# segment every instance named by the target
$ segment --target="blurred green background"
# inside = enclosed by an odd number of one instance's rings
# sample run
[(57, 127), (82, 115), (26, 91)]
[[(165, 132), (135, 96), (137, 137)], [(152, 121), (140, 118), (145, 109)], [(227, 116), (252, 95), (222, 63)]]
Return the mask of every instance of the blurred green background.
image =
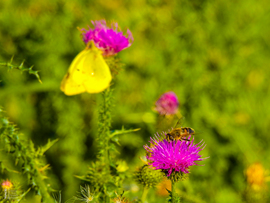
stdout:
[[(11, 121), (15, 123), (24, 136), (31, 138), (37, 146), (44, 145), (48, 139), (61, 139), (46, 153), (48, 162), (51, 166), (50, 174), (52, 185), (55, 189), (62, 190), (64, 200), (70, 198), (79, 187), (80, 181), (73, 176), (85, 174), (88, 165), (96, 158), (97, 110), (101, 100), (101, 94), (84, 94), (68, 97), (60, 91), (60, 83), (74, 57), (85, 48), (77, 27), (83, 28), (91, 24), (91, 20), (105, 19), (109, 22), (116, 21), (124, 32), (128, 28), (133, 34), (134, 42), (131, 47), (121, 52), (118, 56), (125, 65), (113, 83), (114, 94), (113, 123), (112, 129), (128, 128), (142, 128), (138, 132), (121, 136), (120, 158), (128, 162), (131, 172), (143, 164), (138, 157), (144, 155), (143, 145), (147, 144), (150, 137), (158, 130), (155, 124), (155, 114), (152, 110), (155, 102), (161, 94), (167, 91), (173, 91), (179, 96), (181, 112), (185, 118), (184, 125), (195, 129), (198, 133), (195, 138), (196, 143), (203, 139), (207, 145), (202, 152), (203, 157), (211, 157), (202, 162), (203, 166), (192, 166), (189, 180), (179, 184), (179, 189), (206, 202), (242, 202), (242, 193), (246, 187), (244, 172), (249, 165), (259, 161), (268, 170), (270, 166), (269, 148), (270, 110), (269, 78), (270, 74), (270, 7), (268, 1), (244, 0), (229, 1), (223, 0), (195, 0), (191, 1), (147, 0), (128, 1), (122, 0), (93, 1), (81, 0), (66, 1), (62, 0), (0, 0), (0, 62), (8, 62), (14, 54), (14, 63), (20, 64), (24, 59), (26, 66), (39, 70), (39, 74), (43, 83), (39, 83), (35, 76), (15, 70), (7, 71), (7, 67), (0, 67), (0, 104)], [(127, 190), (132, 190), (132, 186), (127, 186)], [(160, 197), (159, 202), (166, 201)]]

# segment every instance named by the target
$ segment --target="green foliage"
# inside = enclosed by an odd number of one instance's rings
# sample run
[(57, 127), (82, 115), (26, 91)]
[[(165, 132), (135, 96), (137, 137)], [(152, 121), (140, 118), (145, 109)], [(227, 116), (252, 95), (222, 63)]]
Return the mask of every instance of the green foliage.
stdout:
[(108, 89), (102, 92), (102, 103), (99, 110), (98, 135), (97, 139), (99, 151), (97, 156), (98, 160), (94, 164), (93, 161), (87, 172), (87, 175), (83, 176), (76, 176), (80, 179), (88, 182), (91, 186), (92, 190), (96, 193), (99, 198), (99, 202), (108, 202), (108, 199), (114, 197), (116, 191), (122, 190), (122, 185), (124, 180), (127, 176), (124, 172), (126, 171), (127, 167), (125, 162), (116, 160), (114, 155), (117, 151), (115, 147), (115, 143), (119, 145), (118, 139), (119, 135), (136, 131), (139, 129), (131, 130), (125, 130), (124, 128), (110, 132), (111, 124), (112, 93), (112, 90)]
[[(43, 147), (39, 148), (36, 150), (33, 143), (30, 141), (29, 143), (25, 140), (22, 139), (15, 126), (9, 122), (9, 120), (1, 115), (0, 120), (0, 145), (5, 151), (7, 153), (12, 155), (15, 161), (15, 165), (19, 167), (19, 171), (17, 172), (24, 174), (27, 178), (28, 183), (37, 194), (41, 195), (45, 202), (52, 202), (49, 192), (51, 189), (44, 181), (47, 177), (45, 172), (49, 165), (45, 165), (44, 160), (44, 154), (57, 140), (50, 142), (50, 141)], [(7, 168), (2, 162), (2, 174)]]

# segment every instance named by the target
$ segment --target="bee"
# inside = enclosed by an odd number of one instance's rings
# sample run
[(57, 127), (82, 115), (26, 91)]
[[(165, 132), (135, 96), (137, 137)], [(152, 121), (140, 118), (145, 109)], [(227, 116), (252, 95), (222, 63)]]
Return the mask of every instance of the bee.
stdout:
[(191, 135), (194, 135), (195, 133), (194, 129), (187, 127), (182, 127), (180, 128), (176, 128), (172, 129), (169, 133), (166, 134), (166, 137), (167, 141), (171, 141), (178, 140), (182, 141), (183, 140), (189, 141), (189, 139), (185, 138)]

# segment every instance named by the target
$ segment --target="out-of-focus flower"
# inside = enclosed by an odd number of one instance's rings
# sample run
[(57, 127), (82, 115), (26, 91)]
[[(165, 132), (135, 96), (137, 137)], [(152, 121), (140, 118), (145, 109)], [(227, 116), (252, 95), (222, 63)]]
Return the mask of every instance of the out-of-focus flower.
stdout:
[(103, 51), (103, 56), (111, 56), (116, 54), (122, 50), (126, 48), (130, 47), (134, 40), (131, 32), (128, 28), (127, 31), (127, 36), (124, 35), (120, 30), (117, 23), (112, 23), (110, 28), (107, 26), (105, 20), (102, 20), (98, 21), (91, 21), (94, 26), (94, 28), (89, 27), (88, 25), (88, 30), (84, 28), (82, 29), (81, 29), (83, 37), (83, 40), (87, 45), (89, 41), (93, 40), (97, 48), (98, 48)]
[(264, 203), (269, 202), (269, 197), (268, 199), (269, 194), (268, 189), (266, 182), (269, 181), (269, 177), (267, 177), (267, 172), (264, 168), (261, 163), (257, 162), (249, 166), (245, 172), (245, 173), (247, 180), (247, 185), (246, 189), (243, 194), (243, 196), (245, 200), (245, 202), (250, 203), (257, 202)]
[(171, 181), (169, 179), (165, 178), (157, 185), (157, 189), (156, 194), (160, 196), (167, 196), (169, 195), (168, 190), (171, 191)]
[(117, 197), (113, 199), (112, 198), (112, 202), (117, 203), (131, 203), (129, 200), (121, 195), (118, 195), (116, 192)]
[(155, 106), (156, 104), (155, 110), (158, 111), (159, 114), (164, 115), (169, 115), (176, 114), (179, 106), (179, 102), (177, 97), (175, 93), (171, 91), (166, 93), (165, 93), (157, 100)]
[(11, 183), (12, 182), (8, 180), (4, 180), (1, 184), (1, 190), (0, 197), (3, 197), (3, 199), (8, 200), (14, 200), (19, 198), (17, 197), (19, 197), (17, 193), (16, 194), (17, 190), (13, 187), (15, 186)]
[(8, 180), (4, 180), (6, 181), (3, 181), (1, 185), (3, 190), (10, 190), (13, 186), (13, 184)]
[(248, 184), (250, 185), (253, 190), (260, 190), (266, 187), (265, 183), (266, 183), (267, 178), (266, 177), (266, 172), (262, 164), (257, 162), (248, 167), (246, 171), (246, 175)]
[(150, 146), (145, 145), (144, 147), (147, 152), (147, 158), (149, 161), (149, 165), (150, 165), (157, 170), (160, 169), (166, 171), (168, 178), (174, 172), (189, 173), (189, 167), (193, 165), (198, 165), (195, 161), (201, 161), (206, 158), (201, 158), (200, 151), (204, 149), (205, 145), (202, 141), (197, 144), (194, 144), (194, 138), (190, 141), (182, 141), (178, 140), (172, 141), (168, 141), (165, 139), (161, 139), (166, 135), (164, 134), (162, 135), (156, 134), (155, 138), (150, 138)]
[(118, 172), (126, 172), (124, 171), (128, 170), (129, 167), (128, 166), (126, 162), (122, 160), (118, 160), (120, 161), (117, 161), (117, 167), (116, 168)]

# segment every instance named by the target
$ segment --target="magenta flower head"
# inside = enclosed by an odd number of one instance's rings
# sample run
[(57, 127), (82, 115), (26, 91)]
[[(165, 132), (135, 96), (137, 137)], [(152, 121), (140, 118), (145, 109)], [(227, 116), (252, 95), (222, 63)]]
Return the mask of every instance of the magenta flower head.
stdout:
[(179, 106), (179, 102), (177, 97), (175, 93), (171, 91), (170, 92), (164, 93), (156, 102), (156, 108), (155, 108), (158, 112), (159, 114), (164, 115), (169, 115), (176, 114)]
[(92, 27), (88, 26), (89, 29), (81, 29), (83, 37), (83, 41), (84, 41), (86, 45), (89, 41), (93, 40), (97, 48), (98, 48), (103, 51), (103, 56), (111, 56), (116, 54), (122, 50), (126, 48), (130, 47), (134, 40), (131, 31), (127, 29), (127, 36), (123, 35), (124, 34), (120, 31), (117, 23), (113, 23), (112, 22), (111, 27), (107, 27), (106, 22), (105, 20), (101, 20), (99, 21), (91, 21), (94, 27), (95, 28), (90, 28)]
[[(198, 165), (195, 161), (201, 161), (206, 158), (201, 158), (201, 155), (199, 155), (199, 152), (204, 149), (205, 145), (202, 141), (197, 144), (194, 144), (194, 138), (190, 141), (179, 140), (171, 141), (167, 141), (166, 139), (162, 139), (165, 134), (161, 136), (157, 134), (154, 139), (151, 137), (150, 146), (145, 145), (144, 147), (147, 152), (147, 157), (146, 157), (149, 161), (149, 165), (150, 165), (157, 170), (161, 169), (165, 171), (168, 177), (170, 176), (173, 171), (178, 172), (189, 173), (189, 167), (193, 165)], [(192, 137), (190, 135), (189, 139)]]

